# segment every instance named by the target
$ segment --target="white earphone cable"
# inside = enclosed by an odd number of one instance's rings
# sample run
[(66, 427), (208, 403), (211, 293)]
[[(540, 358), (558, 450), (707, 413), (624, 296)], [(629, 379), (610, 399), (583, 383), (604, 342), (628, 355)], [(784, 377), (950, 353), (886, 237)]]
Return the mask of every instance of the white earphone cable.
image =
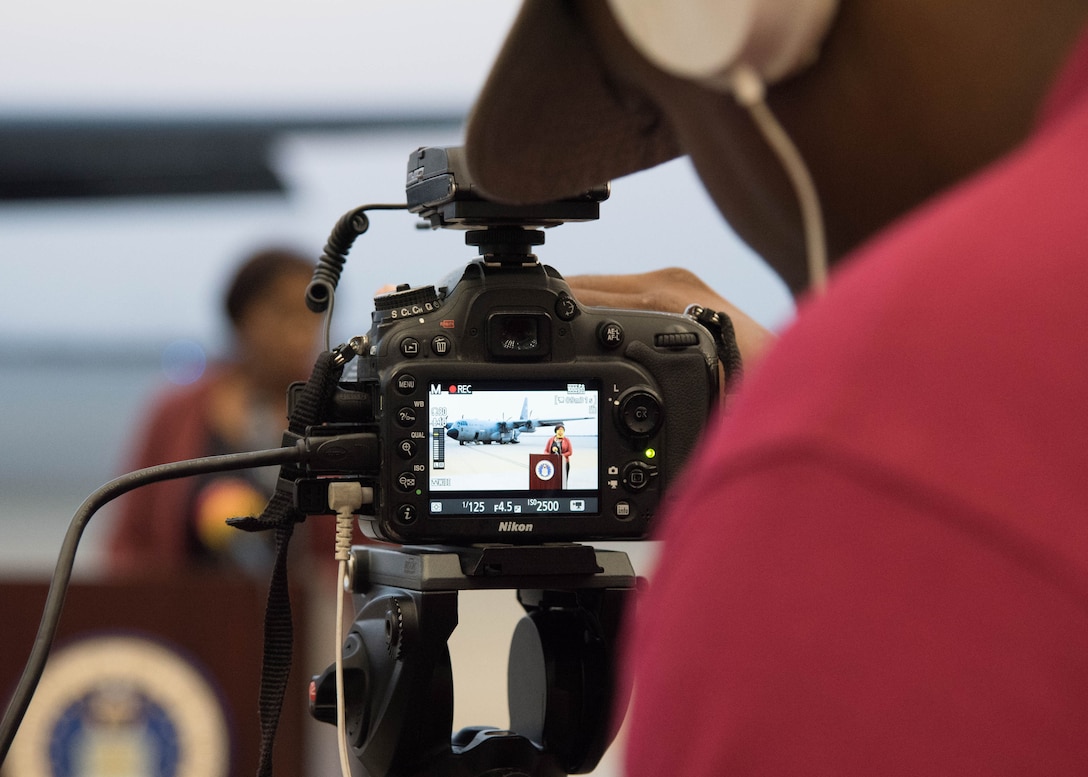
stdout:
[(732, 93), (739, 104), (747, 110), (757, 128), (780, 161), (796, 193), (801, 214), (807, 259), (810, 290), (818, 296), (826, 290), (828, 271), (827, 249), (821, 206), (814, 182), (799, 151), (765, 102), (765, 86), (757, 72), (749, 66), (740, 65), (735, 68), (731, 79)]
[(344, 677), (343, 650), (344, 626), (343, 622), (344, 596), (349, 589), (348, 564), (351, 554), (355, 514), (363, 504), (370, 504), (373, 500), (373, 489), (356, 482), (342, 481), (328, 483), (328, 503), (330, 508), (336, 512), (336, 529), (335, 556), (337, 563), (337, 580), (334, 651), (335, 659), (336, 724), (339, 760), (342, 777), (352, 777), (347, 737), (346, 714), (347, 703)]

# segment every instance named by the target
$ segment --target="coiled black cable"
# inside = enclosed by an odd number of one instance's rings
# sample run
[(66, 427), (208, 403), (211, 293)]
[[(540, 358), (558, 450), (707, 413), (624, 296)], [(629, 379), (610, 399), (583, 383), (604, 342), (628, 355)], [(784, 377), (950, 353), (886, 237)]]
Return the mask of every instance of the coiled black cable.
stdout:
[(408, 208), (408, 204), (371, 204), (358, 207), (344, 214), (336, 223), (327, 241), (306, 294), (306, 303), (308, 308), (315, 313), (325, 312), (329, 307), (334, 296), (347, 255), (355, 239), (369, 229), (369, 219), (365, 212), (369, 210), (404, 210)]

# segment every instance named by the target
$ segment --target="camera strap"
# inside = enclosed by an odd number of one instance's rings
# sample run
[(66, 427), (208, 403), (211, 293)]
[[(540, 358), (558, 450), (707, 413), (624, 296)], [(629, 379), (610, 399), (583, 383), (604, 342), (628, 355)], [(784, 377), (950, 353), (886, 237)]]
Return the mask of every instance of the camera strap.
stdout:
[(702, 306), (693, 304), (686, 309), (685, 313), (706, 328), (713, 336), (718, 358), (722, 368), (727, 389), (735, 388), (741, 376), (742, 368), (742, 361), (732, 321), (727, 315)]
[[(305, 515), (296, 508), (294, 502), (294, 482), (306, 474), (298, 464), (284, 464), (281, 468), (276, 490), (260, 516), (228, 519), (228, 525), (250, 532), (271, 530), (275, 532), (275, 559), (270, 582), (264, 622), (264, 640), (259, 699), (261, 742), (257, 777), (272, 777), (272, 750), (292, 663), (293, 627), (287, 575), (288, 548), (295, 524), (305, 520)], [(311, 427), (321, 422), (328, 401), (335, 389), (343, 368), (343, 362), (336, 354), (326, 351), (319, 355), (311, 375), (301, 392), (294, 395), (283, 445), (291, 445)]]

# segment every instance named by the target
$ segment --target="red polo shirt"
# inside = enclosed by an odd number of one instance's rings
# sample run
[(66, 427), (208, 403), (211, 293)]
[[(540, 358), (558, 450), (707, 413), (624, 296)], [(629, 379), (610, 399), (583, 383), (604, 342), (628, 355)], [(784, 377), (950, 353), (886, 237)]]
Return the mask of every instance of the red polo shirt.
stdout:
[(858, 252), (837, 274), (826, 297), (808, 305), (744, 388), (732, 414), (709, 430), (684, 479), (672, 488), (660, 564), (627, 639), (627, 670), (636, 678), (626, 757), (628, 775), (861, 774), (1088, 774), (1088, 43), (1083, 41), (1053, 91), (1034, 135), (1007, 157), (915, 212)]

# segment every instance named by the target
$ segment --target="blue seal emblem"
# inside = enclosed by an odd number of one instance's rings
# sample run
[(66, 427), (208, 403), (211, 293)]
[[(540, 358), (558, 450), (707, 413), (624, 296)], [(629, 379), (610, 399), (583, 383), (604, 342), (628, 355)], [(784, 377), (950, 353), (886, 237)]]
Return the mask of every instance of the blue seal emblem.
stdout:
[(54, 777), (107, 774), (118, 777), (228, 777), (231, 755), (227, 720), (219, 696), (201, 670), (181, 654), (160, 643), (132, 636), (96, 637), (81, 639), (57, 652), (48, 665), (7, 759), (14, 775), (50, 775)]

